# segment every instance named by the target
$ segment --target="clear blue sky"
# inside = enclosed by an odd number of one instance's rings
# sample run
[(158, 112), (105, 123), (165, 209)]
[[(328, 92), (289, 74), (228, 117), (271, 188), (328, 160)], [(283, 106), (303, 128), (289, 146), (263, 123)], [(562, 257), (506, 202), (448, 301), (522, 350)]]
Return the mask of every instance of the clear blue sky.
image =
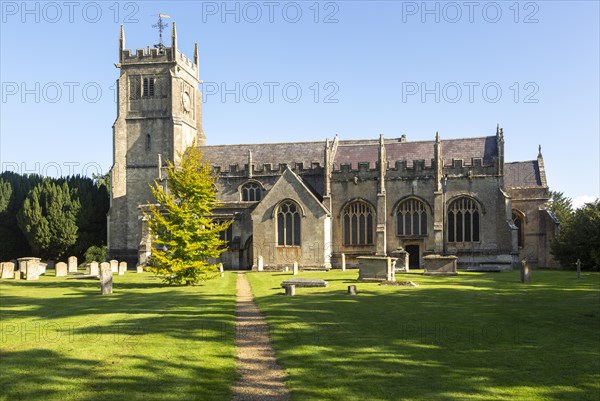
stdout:
[[(168, 13), (177, 24), (180, 49), (191, 58), (194, 42), (199, 42), (201, 75), (204, 85), (204, 128), (209, 144), (322, 140), (338, 133), (341, 139), (407, 136), (409, 140), (433, 139), (437, 130), (445, 138), (492, 135), (498, 122), (505, 129), (507, 161), (534, 160), (541, 143), (550, 189), (562, 191), (579, 201), (599, 196), (599, 166), (599, 5), (598, 1), (480, 2), (378, 2), (355, 1), (315, 2), (224, 2), (76, 2), (72, 5), (38, 2), (2, 1), (1, 74), (2, 89), (0, 159), (3, 170), (55, 174), (107, 172), (112, 162), (112, 125), (117, 114), (114, 99), (119, 25), (124, 21), (127, 47), (133, 49), (157, 43), (158, 33), (151, 27), (158, 12)], [(239, 92), (222, 97), (222, 89), (235, 90), (239, 82)]]

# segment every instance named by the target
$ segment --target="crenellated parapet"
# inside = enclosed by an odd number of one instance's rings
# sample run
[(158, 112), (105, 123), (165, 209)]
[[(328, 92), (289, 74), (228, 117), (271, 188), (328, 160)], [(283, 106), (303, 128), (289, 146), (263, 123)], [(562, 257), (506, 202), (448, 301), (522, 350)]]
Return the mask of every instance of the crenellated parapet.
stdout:
[(301, 162), (295, 163), (280, 163), (278, 164), (266, 163), (259, 165), (253, 164), (250, 171), (247, 164), (241, 165), (236, 163), (225, 166), (221, 166), (213, 165), (213, 171), (218, 175), (222, 177), (249, 177), (272, 176), (280, 175), (289, 167), (294, 173), (302, 175), (313, 174), (323, 174), (324, 170), (324, 166), (317, 162), (314, 162), (307, 166)]

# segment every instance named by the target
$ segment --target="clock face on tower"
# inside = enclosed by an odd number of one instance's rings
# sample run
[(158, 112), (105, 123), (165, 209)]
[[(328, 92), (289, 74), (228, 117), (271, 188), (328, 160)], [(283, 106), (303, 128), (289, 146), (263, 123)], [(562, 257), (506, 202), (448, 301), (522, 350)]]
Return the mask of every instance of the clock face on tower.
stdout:
[(191, 98), (189, 93), (186, 89), (186, 91), (184, 91), (182, 98), (183, 107), (186, 112), (189, 112), (191, 108)]

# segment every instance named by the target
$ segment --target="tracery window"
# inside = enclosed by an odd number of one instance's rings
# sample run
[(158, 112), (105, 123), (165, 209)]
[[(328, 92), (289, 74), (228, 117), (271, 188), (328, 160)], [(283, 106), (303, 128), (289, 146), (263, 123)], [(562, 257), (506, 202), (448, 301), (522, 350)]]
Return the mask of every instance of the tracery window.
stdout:
[(357, 200), (347, 205), (344, 209), (342, 215), (343, 222), (344, 244), (349, 246), (362, 245), (371, 245), (374, 243), (373, 238), (375, 212), (372, 206), (363, 201)]
[(301, 235), (301, 222), (300, 207), (294, 202), (290, 200), (286, 200), (280, 204), (277, 213), (277, 231), (278, 245), (283, 246), (297, 246), (301, 244), (300, 233)]
[(243, 185), (241, 189), (242, 201), (260, 201), (262, 198), (262, 188), (259, 184), (254, 182), (250, 182)]
[(460, 197), (452, 202), (448, 207), (447, 216), (448, 242), (478, 242), (480, 239), (480, 213), (479, 208), (475, 200), (467, 197)]
[(417, 199), (411, 198), (400, 203), (396, 209), (397, 221), (397, 232), (398, 236), (422, 236), (427, 235), (427, 225), (428, 221), (427, 210), (425, 203)]
[(524, 221), (523, 217), (521, 213), (513, 209), (512, 214), (512, 219), (513, 223), (518, 229), (518, 246), (519, 248), (523, 248), (524, 244)]

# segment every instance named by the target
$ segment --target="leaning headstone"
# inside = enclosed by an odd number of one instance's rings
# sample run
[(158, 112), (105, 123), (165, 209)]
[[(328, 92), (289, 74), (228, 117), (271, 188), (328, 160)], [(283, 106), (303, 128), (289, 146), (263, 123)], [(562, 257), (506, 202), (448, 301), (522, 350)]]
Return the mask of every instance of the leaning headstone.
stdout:
[(357, 295), (357, 292), (356, 285), (349, 285), (348, 288), (348, 295)]
[(342, 271), (346, 271), (346, 256), (343, 252), (341, 255), (341, 267)]
[(120, 262), (118, 268), (118, 274), (120, 275), (124, 275), (127, 269), (127, 263), (125, 262)]
[(68, 272), (68, 267), (66, 263), (63, 262), (59, 262), (55, 264), (55, 275), (56, 277), (60, 277), (67, 276)]
[(72, 256), (68, 258), (68, 272), (71, 273), (77, 273), (77, 257), (73, 256)]
[(112, 278), (113, 272), (110, 264), (106, 262), (102, 262), (100, 266), (100, 276), (101, 294), (104, 295), (112, 294), (113, 290), (113, 282)]
[(581, 276), (581, 263), (580, 259), (577, 259), (576, 265), (577, 269), (577, 279), (579, 280)]
[(92, 261), (89, 265), (89, 275), (99, 276), (99, 266), (98, 262), (94, 261)]
[(264, 267), (263, 262), (263, 256), (261, 255), (259, 255), (257, 259), (257, 270), (259, 271), (263, 271)]
[(521, 262), (520, 277), (521, 283), (530, 283), (531, 281), (531, 273), (526, 259), (523, 259)]
[(39, 262), (38, 265), (39, 271), (39, 275), (45, 275), (46, 271), (47, 265), (46, 263)]
[(113, 273), (118, 273), (118, 261), (113, 259), (114, 260), (110, 260), (110, 264), (111, 270)]
[(39, 280), (39, 275), (40, 275), (38, 262), (34, 261), (29, 261), (27, 262), (26, 263), (26, 269), (25, 278), (28, 282), (29, 281)]
[(14, 270), (15, 266), (14, 263), (10, 262), (5, 262), (3, 263), (2, 264), (2, 272), (0, 277), (3, 279), (10, 279), (14, 278)]
[(285, 286), (285, 295), (288, 296), (294, 296), (295, 294), (295, 290), (296, 286), (292, 284), (290, 285)]

